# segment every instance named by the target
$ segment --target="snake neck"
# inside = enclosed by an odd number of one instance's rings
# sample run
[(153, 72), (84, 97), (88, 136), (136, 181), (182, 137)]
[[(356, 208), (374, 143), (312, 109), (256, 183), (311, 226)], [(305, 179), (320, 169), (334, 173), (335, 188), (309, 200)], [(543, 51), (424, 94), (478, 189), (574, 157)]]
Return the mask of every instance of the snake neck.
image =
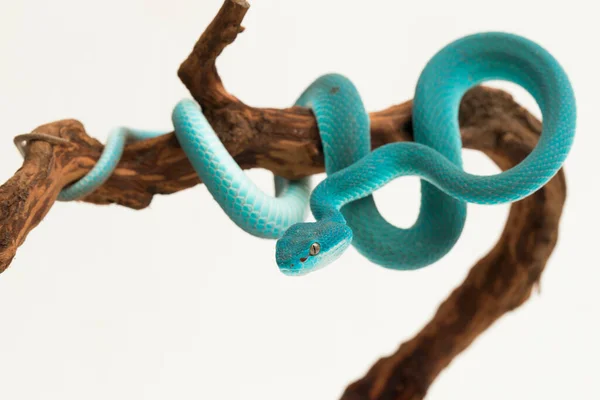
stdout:
[(334, 223), (347, 225), (347, 222), (340, 210), (330, 205), (326, 205), (313, 203), (311, 206), (311, 210), (315, 219), (317, 223), (324, 223), (322, 224), (330, 223)]

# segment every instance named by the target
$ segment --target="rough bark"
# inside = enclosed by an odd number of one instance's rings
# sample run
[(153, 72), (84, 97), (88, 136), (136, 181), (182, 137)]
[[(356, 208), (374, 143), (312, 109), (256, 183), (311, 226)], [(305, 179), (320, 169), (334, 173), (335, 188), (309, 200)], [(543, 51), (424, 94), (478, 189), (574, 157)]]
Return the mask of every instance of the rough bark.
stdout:
[[(434, 317), (415, 337), (401, 345), (395, 353), (378, 361), (363, 378), (349, 386), (343, 395), (343, 399), (411, 400), (422, 399), (435, 378), (466, 347), (500, 317), (524, 303), (538, 282), (556, 242), (560, 217), (566, 194), (563, 171), (533, 195), (513, 205), (502, 237), (490, 253), (474, 266), (465, 280), (440, 307)], [(264, 168), (287, 178), (298, 178), (323, 171), (323, 156), (315, 120), (309, 111), (295, 107), (284, 109), (255, 108), (245, 104), (226, 91), (217, 73), (214, 61), (242, 30), (241, 22), (250, 5), (243, 0), (225, 0), (224, 4), (180, 68), (179, 77), (202, 107), (204, 112), (228, 150), (244, 168)], [(46, 215), (63, 186), (83, 176), (95, 163), (103, 148), (101, 143), (87, 135), (82, 124), (75, 120), (62, 120), (38, 127), (35, 131), (69, 139), (69, 145), (50, 144), (41, 140), (30, 143), (23, 166), (0, 189), (0, 272), (6, 269), (27, 235)], [(153, 139), (128, 145), (113, 177), (97, 191), (83, 200), (97, 204), (115, 203), (135, 209), (147, 207), (155, 194), (169, 194), (201, 183), (172, 133)], [(541, 123), (502, 91), (478, 86), (468, 92), (461, 103), (460, 118), (461, 131), (464, 147), (484, 152), (504, 170), (519, 162), (534, 148), (541, 131)], [(411, 140), (411, 101), (371, 114), (373, 148), (390, 142)]]

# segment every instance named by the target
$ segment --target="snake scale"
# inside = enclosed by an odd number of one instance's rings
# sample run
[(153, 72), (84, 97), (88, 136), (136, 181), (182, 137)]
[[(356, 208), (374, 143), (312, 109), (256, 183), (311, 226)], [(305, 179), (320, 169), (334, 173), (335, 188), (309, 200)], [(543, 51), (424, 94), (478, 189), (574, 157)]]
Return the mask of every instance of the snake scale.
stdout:
[[(265, 194), (249, 179), (227, 151), (195, 102), (185, 99), (177, 104), (172, 114), (176, 137), (193, 167), (222, 209), (241, 228), (254, 236), (276, 239), (276, 263), (285, 275), (303, 275), (332, 263), (352, 244), (367, 259), (386, 268), (405, 270), (418, 269), (434, 263), (450, 251), (460, 236), (466, 219), (466, 203), (497, 204), (516, 201), (530, 195), (550, 180), (562, 166), (571, 148), (575, 133), (576, 111), (574, 94), (566, 73), (552, 55), (535, 43), (516, 35), (498, 32), (485, 32), (464, 37), (447, 45), (427, 63), (417, 82), (413, 105), (414, 142), (391, 143), (371, 151), (369, 117), (356, 87), (341, 74), (329, 74), (318, 78), (298, 98), (296, 105), (311, 109), (316, 119), (324, 151), (326, 177), (310, 194), (310, 178), (291, 181), (275, 176), (275, 197)], [(462, 169), (461, 142), (458, 119), (460, 101), (467, 90), (487, 80), (506, 80), (522, 86), (533, 96), (542, 111), (543, 121), (542, 134), (535, 148), (521, 163), (510, 169), (492, 176), (480, 176), (467, 173)], [(372, 193), (399, 176), (418, 176), (421, 180), (421, 206), (417, 221), (409, 229), (401, 229), (387, 222), (377, 209)], [(128, 141), (150, 138), (165, 133), (118, 128), (110, 134), (100, 159), (86, 176), (64, 188), (58, 198), (63, 201), (79, 199), (91, 193), (111, 176)], [(309, 204), (316, 222), (304, 222)]]

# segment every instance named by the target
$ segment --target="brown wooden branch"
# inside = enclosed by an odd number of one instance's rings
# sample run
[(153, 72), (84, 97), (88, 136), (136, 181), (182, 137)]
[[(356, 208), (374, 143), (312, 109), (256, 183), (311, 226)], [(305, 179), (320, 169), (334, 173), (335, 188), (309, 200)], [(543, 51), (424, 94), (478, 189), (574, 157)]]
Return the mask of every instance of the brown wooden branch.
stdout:
[[(500, 317), (524, 303), (539, 280), (557, 241), (559, 222), (566, 195), (566, 186), (562, 171), (545, 186), (528, 198), (512, 205), (503, 234), (493, 249), (473, 267), (464, 282), (442, 303), (434, 317), (415, 337), (401, 345), (394, 354), (380, 359), (363, 378), (347, 387), (342, 400), (374, 399), (381, 400), (416, 400), (424, 398), (429, 387), (442, 370)], [(508, 118), (489, 123), (487, 131), (491, 135), (484, 139), (478, 129), (468, 129), (470, 140), (487, 142), (476, 147), (492, 158), (503, 169), (507, 169), (519, 162), (532, 150), (540, 133), (540, 125), (524, 112), (519, 119)]]
[[(413, 400), (422, 399), (433, 381), (450, 362), (497, 319), (525, 302), (538, 281), (556, 242), (559, 222), (566, 194), (564, 176), (562, 170), (551, 182), (530, 197), (513, 205), (503, 235), (492, 251), (475, 265), (465, 280), (440, 307), (433, 319), (412, 339), (400, 346), (397, 352), (378, 361), (364, 377), (347, 388), (342, 399)], [(226, 0), (218, 14), (202, 35), (186, 61), (180, 67), (179, 76), (198, 102), (228, 150), (244, 168), (264, 168), (287, 178), (298, 178), (323, 171), (323, 156), (315, 121), (310, 112), (301, 108), (271, 109), (249, 107), (226, 91), (217, 73), (215, 62), (220, 53), (244, 30), (240, 25), (250, 5), (243, 0)], [(69, 139), (70, 145), (52, 145), (43, 141), (32, 142), (22, 168), (0, 188), (0, 272), (8, 267), (19, 245), (48, 212), (62, 187), (86, 174), (98, 158), (103, 148), (101, 143), (87, 135), (82, 124), (74, 120), (62, 120), (38, 127), (34, 131)], [(97, 204), (115, 203), (135, 209), (147, 207), (155, 194), (168, 194), (194, 186), (200, 182), (172, 133), (157, 138), (128, 145), (113, 177), (96, 192), (83, 200)], [(480, 87), (467, 92), (460, 109), (461, 131), (464, 147), (483, 151), (503, 169), (509, 168), (524, 158), (535, 146), (541, 130), (541, 123), (502, 91)], [(392, 142), (411, 140), (411, 102), (406, 102), (371, 114), (373, 148)]]

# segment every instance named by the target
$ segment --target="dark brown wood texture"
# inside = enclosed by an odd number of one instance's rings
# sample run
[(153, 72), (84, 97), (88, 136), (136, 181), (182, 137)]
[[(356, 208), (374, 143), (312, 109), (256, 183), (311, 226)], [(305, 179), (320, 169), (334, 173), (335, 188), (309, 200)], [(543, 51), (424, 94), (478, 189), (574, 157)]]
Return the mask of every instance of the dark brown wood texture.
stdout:
[[(413, 400), (422, 399), (435, 378), (458, 354), (500, 317), (524, 303), (539, 280), (557, 239), (559, 222), (566, 194), (565, 178), (562, 171), (545, 186), (533, 195), (513, 205), (502, 237), (490, 253), (474, 266), (463, 283), (443, 303), (433, 318), (415, 337), (401, 345), (395, 353), (378, 361), (363, 378), (349, 385), (342, 399)], [(298, 178), (323, 171), (323, 156), (315, 120), (309, 111), (300, 108), (268, 109), (248, 106), (225, 90), (215, 67), (215, 59), (243, 30), (241, 22), (249, 6), (245, 0), (225, 0), (224, 4), (180, 68), (179, 77), (202, 107), (204, 112), (228, 150), (244, 168), (264, 168), (284, 177)], [(62, 187), (87, 173), (101, 154), (102, 144), (88, 135), (81, 123), (75, 120), (62, 120), (38, 127), (35, 131), (69, 139), (70, 145), (58, 145), (40, 141), (32, 142), (23, 165), (0, 189), (0, 272), (5, 270), (30, 231), (39, 224), (50, 209)], [(128, 145), (113, 177), (85, 201), (97, 204), (115, 203), (135, 209), (147, 207), (155, 194), (169, 194), (201, 183), (172, 133), (153, 139)], [(533, 149), (541, 132), (541, 123), (503, 91), (477, 86), (464, 97), (460, 110), (461, 131), (464, 147), (484, 152), (504, 170), (515, 165)], [(373, 148), (392, 142), (411, 140), (411, 101), (371, 113)]]

